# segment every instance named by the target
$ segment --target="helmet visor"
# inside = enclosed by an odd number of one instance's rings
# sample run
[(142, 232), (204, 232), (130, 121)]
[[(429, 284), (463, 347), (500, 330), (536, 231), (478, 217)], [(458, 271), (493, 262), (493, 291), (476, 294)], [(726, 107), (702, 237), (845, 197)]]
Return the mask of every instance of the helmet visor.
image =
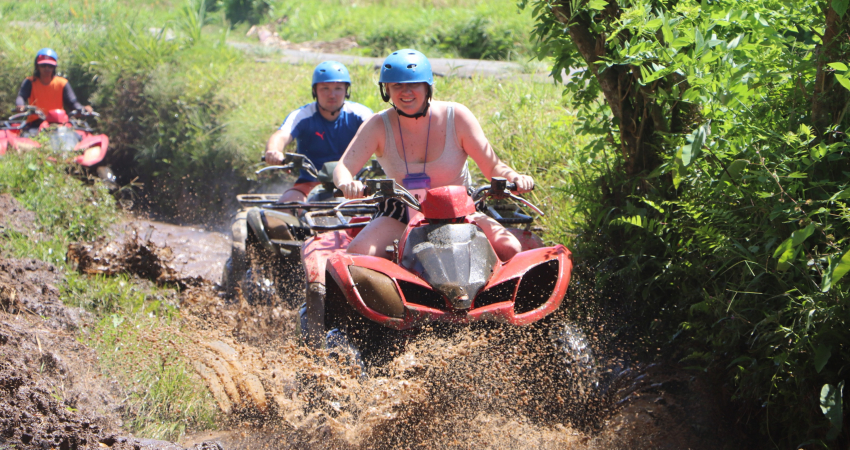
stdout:
[(37, 57), (36, 62), (37, 65), (47, 65), (56, 66), (57, 64), (56, 60), (46, 55), (41, 55)]

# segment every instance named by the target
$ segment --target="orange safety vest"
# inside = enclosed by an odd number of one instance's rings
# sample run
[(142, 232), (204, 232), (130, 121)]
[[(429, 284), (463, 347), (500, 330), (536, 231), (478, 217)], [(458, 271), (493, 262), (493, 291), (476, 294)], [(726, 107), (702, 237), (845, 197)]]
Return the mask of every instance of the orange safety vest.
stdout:
[[(63, 93), (68, 80), (62, 77), (54, 76), (50, 83), (45, 86), (38, 78), (32, 77), (27, 77), (31, 82), (32, 87), (30, 96), (28, 100), (29, 105), (35, 106), (45, 112), (56, 109), (64, 109)], [(27, 119), (28, 123), (38, 119), (38, 115), (30, 115)]]

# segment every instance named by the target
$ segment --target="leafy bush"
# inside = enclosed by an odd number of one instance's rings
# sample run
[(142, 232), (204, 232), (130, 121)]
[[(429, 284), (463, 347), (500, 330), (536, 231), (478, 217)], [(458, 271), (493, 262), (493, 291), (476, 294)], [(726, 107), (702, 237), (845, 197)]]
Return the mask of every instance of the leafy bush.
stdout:
[(442, 48), (454, 50), (457, 55), (464, 58), (479, 59), (508, 60), (512, 54), (517, 52), (517, 43), (512, 30), (495, 27), (490, 20), (482, 16), (476, 16), (464, 23), (458, 24), (448, 30), (437, 38), (438, 45)]
[(224, 6), (224, 10), (227, 18), (233, 23), (247, 22), (251, 24), (258, 24), (269, 12), (273, 10), (272, 3), (268, 0), (221, 0)]
[(580, 131), (592, 138), (570, 165), (570, 189), (590, 221), (577, 223), (576, 232), (588, 239), (579, 252), (587, 261), (597, 261), (599, 284), (613, 281), (631, 287), (615, 307), (629, 312), (630, 331), (645, 349), (665, 346), (669, 355), (686, 355), (681, 362), (694, 368), (723, 373), (743, 414), (757, 417), (765, 433), (782, 447), (818, 443), (828, 446), (846, 445), (847, 432), (841, 412), (850, 338), (848, 285), (850, 217), (845, 193), (850, 166), (847, 141), (849, 85), (844, 62), (850, 59), (850, 17), (845, 0), (810, 2), (666, 2), (593, 0), (554, 5), (543, 1), (528, 1), (536, 16), (542, 53), (557, 58), (553, 73), (585, 64), (588, 69), (566, 85), (577, 101)]

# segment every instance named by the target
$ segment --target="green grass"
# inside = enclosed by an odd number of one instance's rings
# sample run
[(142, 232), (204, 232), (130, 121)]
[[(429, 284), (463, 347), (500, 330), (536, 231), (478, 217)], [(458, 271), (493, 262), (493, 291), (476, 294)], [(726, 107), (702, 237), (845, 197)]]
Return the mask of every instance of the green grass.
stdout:
[(96, 350), (102, 370), (121, 385), (127, 396), (127, 408), (124, 413), (124, 419), (128, 430), (139, 436), (154, 439), (179, 440), (188, 429), (199, 430), (215, 428), (218, 409), (208, 391), (178, 350), (188, 342), (185, 332), (181, 330), (176, 294), (172, 289), (159, 288), (124, 275), (113, 277), (69, 274), (62, 289), (62, 299), (66, 304), (83, 307), (99, 317), (81, 337), (82, 342)]
[(43, 147), (17, 156), (13, 150), (0, 159), (0, 193), (9, 193), (25, 207), (35, 213), (38, 224), (37, 228), (20, 232), (8, 231), (0, 244), (0, 251), (9, 256), (19, 258), (33, 257), (62, 266), (68, 243), (80, 240), (92, 240), (103, 235), (121, 213), (116, 211), (114, 199), (103, 185), (96, 182), (89, 186), (66, 173), (73, 168), (60, 161), (49, 161), (59, 157)]
[(286, 18), (276, 29), (282, 38), (293, 42), (314, 41), (328, 41), (343, 37), (355, 37), (361, 48), (354, 52), (372, 56), (383, 56), (398, 48), (413, 47), (433, 56), (518, 60), (531, 58), (533, 47), (527, 36), (534, 25), (530, 11), (520, 11), (515, 1), (509, 0), (426, 1), (416, 0), (370, 1), (321, 0), (309, 2), (288, 0), (275, 3), (268, 20)]
[[(521, 11), (514, 0), (319, 0), (308, 2), (297, 0), (269, 1), (270, 6), (260, 18), (260, 22), (274, 27), (282, 38), (293, 42), (328, 41), (344, 37), (354, 37), (360, 46), (349, 53), (382, 56), (398, 48), (415, 47), (432, 56), (477, 58), (524, 61), (532, 58), (534, 44), (528, 37), (534, 24), (530, 11)], [(84, 24), (91, 30), (124, 22), (145, 27), (180, 29), (180, 11), (190, 0), (70, 0), (66, 1), (38, 0), (24, 2), (4, 0), (0, 2), (0, 19), (16, 23), (47, 43), (57, 31), (53, 21), (61, 26)], [(221, 29), (236, 25), (230, 39), (249, 41), (244, 35), (249, 27), (248, 23), (232, 23), (243, 14), (235, 13), (226, 18), (224, 9), (216, 6), (229, 3), (207, 1), (211, 6), (205, 33), (218, 34)]]

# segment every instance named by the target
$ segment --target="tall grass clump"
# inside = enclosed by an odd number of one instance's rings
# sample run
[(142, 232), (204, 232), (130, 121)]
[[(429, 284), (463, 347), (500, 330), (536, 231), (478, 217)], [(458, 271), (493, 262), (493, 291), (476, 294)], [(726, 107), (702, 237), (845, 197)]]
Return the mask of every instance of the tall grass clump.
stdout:
[(239, 173), (244, 164), (235, 148), (219, 144), (228, 126), (221, 118), (232, 107), (218, 94), (222, 80), (228, 75), (228, 67), (239, 59), (240, 55), (229, 49), (222, 39), (214, 42), (204, 40), (199, 28), (205, 20), (203, 2), (192, 2), (184, 11), (185, 30), (196, 30), (182, 39), (168, 40), (163, 33), (153, 33), (126, 25), (112, 29), (97, 44), (81, 48), (75, 59), (98, 84), (91, 100), (101, 109), (103, 130), (116, 142), (112, 155), (113, 165), (126, 181), (136, 177), (143, 183), (147, 199), (159, 213), (192, 221), (214, 218), (239, 182)]

